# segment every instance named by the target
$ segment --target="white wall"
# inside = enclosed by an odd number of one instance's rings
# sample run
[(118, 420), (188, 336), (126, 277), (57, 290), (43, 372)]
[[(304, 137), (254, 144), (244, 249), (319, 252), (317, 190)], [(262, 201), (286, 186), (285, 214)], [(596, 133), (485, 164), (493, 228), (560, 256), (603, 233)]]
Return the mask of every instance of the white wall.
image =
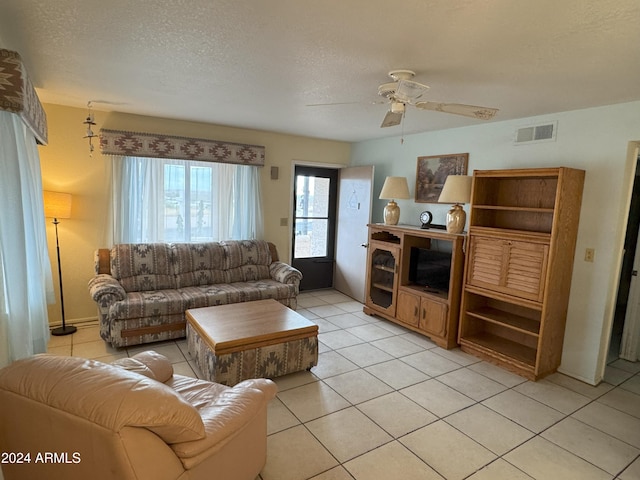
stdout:
[[(496, 122), (461, 128), (406, 136), (402, 145), (399, 137), (361, 142), (353, 145), (350, 166), (375, 164), (374, 197), (378, 194), (387, 175), (407, 176), (413, 195), (417, 156), (469, 152), (469, 174), (476, 169), (499, 169), (567, 166), (586, 170), (586, 174), (562, 362), (560, 371), (594, 385), (602, 379), (607, 344), (609, 337), (623, 242), (634, 161), (628, 153), (629, 143), (640, 140), (640, 102), (628, 103), (510, 121)], [(546, 123), (557, 120), (557, 139), (553, 142), (514, 146), (513, 139), (515, 130), (523, 126)], [(434, 213), (434, 223), (443, 223), (449, 206), (416, 203), (411, 200), (397, 200), (401, 210), (400, 223), (418, 224), (418, 214), (425, 209)], [(385, 200), (374, 200), (373, 222), (381, 222)], [(595, 263), (583, 261), (585, 248), (595, 248)]]

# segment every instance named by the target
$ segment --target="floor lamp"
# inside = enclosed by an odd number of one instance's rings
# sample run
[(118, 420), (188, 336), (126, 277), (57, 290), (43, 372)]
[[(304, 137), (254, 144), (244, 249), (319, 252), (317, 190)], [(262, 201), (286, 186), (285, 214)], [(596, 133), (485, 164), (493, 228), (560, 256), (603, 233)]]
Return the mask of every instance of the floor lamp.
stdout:
[(59, 219), (70, 219), (72, 196), (69, 194), (56, 192), (44, 191), (44, 207), (45, 217), (53, 218), (53, 224), (55, 225), (56, 243), (60, 296), (62, 320), (62, 326), (57, 328), (52, 329), (51, 333), (56, 336), (60, 336), (72, 334), (78, 329), (74, 326), (67, 326), (65, 322), (65, 317), (62, 274), (61, 267), (59, 242), (58, 239), (58, 229)]

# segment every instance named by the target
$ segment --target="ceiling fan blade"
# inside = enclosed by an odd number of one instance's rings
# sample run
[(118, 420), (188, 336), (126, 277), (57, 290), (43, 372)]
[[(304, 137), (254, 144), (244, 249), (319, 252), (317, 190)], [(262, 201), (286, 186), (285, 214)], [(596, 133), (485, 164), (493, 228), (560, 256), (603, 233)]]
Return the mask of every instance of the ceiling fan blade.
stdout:
[(400, 124), (402, 120), (403, 114), (405, 112), (396, 112), (388, 111), (385, 116), (381, 125), (381, 128), (396, 126)]
[(430, 102), (419, 102), (415, 103), (416, 108), (466, 116), (483, 120), (489, 120), (493, 118), (499, 110), (498, 109), (471, 105)]
[(394, 95), (395, 99), (403, 103), (414, 103), (422, 97), (428, 91), (430, 87), (411, 80), (399, 80)]

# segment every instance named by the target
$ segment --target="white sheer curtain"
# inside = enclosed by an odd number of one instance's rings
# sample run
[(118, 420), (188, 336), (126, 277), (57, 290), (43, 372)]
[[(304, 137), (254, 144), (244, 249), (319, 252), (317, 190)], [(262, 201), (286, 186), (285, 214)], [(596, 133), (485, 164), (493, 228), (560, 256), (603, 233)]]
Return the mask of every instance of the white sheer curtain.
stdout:
[(0, 210), (1, 214), (0, 225), (0, 367), (18, 359), (46, 351), (49, 334), (47, 299), (54, 301), (53, 287), (47, 245), (39, 155), (34, 137), (17, 115), (0, 110)]
[[(176, 241), (217, 241), (233, 239), (245, 239), (262, 238), (263, 232), (262, 209), (259, 167), (253, 166), (151, 158), (112, 156), (112, 189), (111, 216), (112, 244), (123, 243)], [(183, 238), (175, 238), (169, 231), (168, 223), (175, 225), (176, 221), (168, 212), (166, 208), (176, 190), (167, 176), (167, 164), (184, 171), (184, 196), (179, 197), (186, 202), (181, 213), (185, 216), (192, 215), (191, 209), (198, 204), (197, 195), (202, 192), (189, 185), (191, 177), (189, 171), (198, 168), (211, 173), (210, 182), (205, 188), (208, 194), (207, 209), (212, 210), (208, 212), (207, 233), (200, 233), (196, 236), (187, 231)]]

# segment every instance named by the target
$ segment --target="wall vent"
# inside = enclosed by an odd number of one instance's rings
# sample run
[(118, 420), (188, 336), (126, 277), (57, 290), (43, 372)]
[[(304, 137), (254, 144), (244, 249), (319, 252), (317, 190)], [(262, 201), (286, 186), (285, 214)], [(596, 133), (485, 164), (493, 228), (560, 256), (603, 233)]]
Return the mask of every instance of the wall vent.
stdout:
[(519, 145), (543, 142), (555, 141), (556, 139), (557, 122), (552, 122), (546, 124), (522, 127), (516, 130), (514, 140), (514, 144)]

